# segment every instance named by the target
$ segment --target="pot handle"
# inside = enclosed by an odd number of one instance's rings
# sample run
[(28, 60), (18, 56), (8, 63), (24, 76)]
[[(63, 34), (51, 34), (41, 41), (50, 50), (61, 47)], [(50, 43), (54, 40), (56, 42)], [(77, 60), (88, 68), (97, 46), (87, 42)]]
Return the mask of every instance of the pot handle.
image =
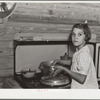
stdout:
[(44, 64), (45, 63), (41, 62), (38, 68), (40, 70), (42, 70), (44, 68)]

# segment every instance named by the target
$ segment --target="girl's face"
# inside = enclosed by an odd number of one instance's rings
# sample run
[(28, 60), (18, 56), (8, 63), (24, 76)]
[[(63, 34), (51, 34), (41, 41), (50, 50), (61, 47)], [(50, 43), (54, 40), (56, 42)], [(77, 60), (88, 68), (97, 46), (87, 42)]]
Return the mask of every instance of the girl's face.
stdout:
[(74, 28), (73, 30), (72, 37), (72, 42), (76, 48), (77, 47), (79, 49), (80, 49), (86, 44), (84, 31), (83, 30), (78, 28)]

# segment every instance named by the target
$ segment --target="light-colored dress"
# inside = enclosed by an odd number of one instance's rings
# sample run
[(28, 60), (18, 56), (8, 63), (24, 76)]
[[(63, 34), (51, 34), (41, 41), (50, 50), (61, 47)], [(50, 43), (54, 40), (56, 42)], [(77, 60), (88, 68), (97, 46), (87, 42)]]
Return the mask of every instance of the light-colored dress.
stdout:
[(72, 62), (71, 70), (74, 72), (79, 73), (85, 75), (87, 75), (86, 79), (84, 83), (85, 84), (81, 84), (73, 79), (72, 78), (71, 89), (98, 89), (98, 84), (96, 74), (96, 70), (94, 66), (93, 60), (90, 53), (89, 47), (87, 45), (85, 46), (78, 51), (74, 53), (73, 57)]

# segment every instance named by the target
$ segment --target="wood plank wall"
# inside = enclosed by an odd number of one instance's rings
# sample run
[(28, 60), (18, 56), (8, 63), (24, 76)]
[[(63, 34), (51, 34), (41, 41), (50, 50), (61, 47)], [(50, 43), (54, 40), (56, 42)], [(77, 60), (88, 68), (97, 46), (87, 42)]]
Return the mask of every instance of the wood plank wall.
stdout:
[(58, 3), (45, 4), (23, 3), (18, 3), (16, 8), (14, 12), (8, 19), (8, 21), (7, 21), (2, 24), (0, 24), (0, 77), (4, 77), (8, 76), (13, 75), (13, 53), (13, 40), (15, 35), (19, 33), (19, 34), (26, 33), (26, 34), (30, 33), (34, 34), (38, 33), (43, 34), (41, 33), (52, 34), (69, 34), (73, 24), (77, 22), (83, 22), (87, 19), (92, 33), (97, 35), (99, 41), (100, 28), (99, 23), (99, 18), (100, 6), (97, 4), (74, 4), (66, 3), (68, 4)]

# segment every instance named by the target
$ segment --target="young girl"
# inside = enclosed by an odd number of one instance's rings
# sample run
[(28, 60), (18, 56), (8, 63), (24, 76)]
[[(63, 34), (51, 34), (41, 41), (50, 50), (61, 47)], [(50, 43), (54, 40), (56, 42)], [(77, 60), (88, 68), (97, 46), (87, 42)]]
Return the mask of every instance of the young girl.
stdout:
[[(96, 75), (96, 71), (94, 65), (93, 60), (91, 56), (90, 51), (87, 45), (86, 45), (88, 41), (89, 41), (91, 37), (91, 33), (89, 28), (87, 24), (83, 24), (79, 23), (74, 25), (71, 31), (71, 39), (73, 44), (76, 48), (76, 52), (73, 55), (71, 67), (71, 70), (69, 70), (69, 69), (62, 66), (61, 65), (62, 64), (67, 65), (65, 64), (69, 64), (65, 62), (68, 62), (64, 60), (55, 60), (53, 64), (57, 66), (55, 66), (58, 70), (58, 71), (56, 70), (53, 75), (54, 76), (60, 72), (61, 70), (67, 72), (65, 73), (69, 74), (72, 79), (71, 85), (71, 89), (98, 89), (98, 84)], [(56, 65), (56, 64), (60, 64), (60, 65)]]

